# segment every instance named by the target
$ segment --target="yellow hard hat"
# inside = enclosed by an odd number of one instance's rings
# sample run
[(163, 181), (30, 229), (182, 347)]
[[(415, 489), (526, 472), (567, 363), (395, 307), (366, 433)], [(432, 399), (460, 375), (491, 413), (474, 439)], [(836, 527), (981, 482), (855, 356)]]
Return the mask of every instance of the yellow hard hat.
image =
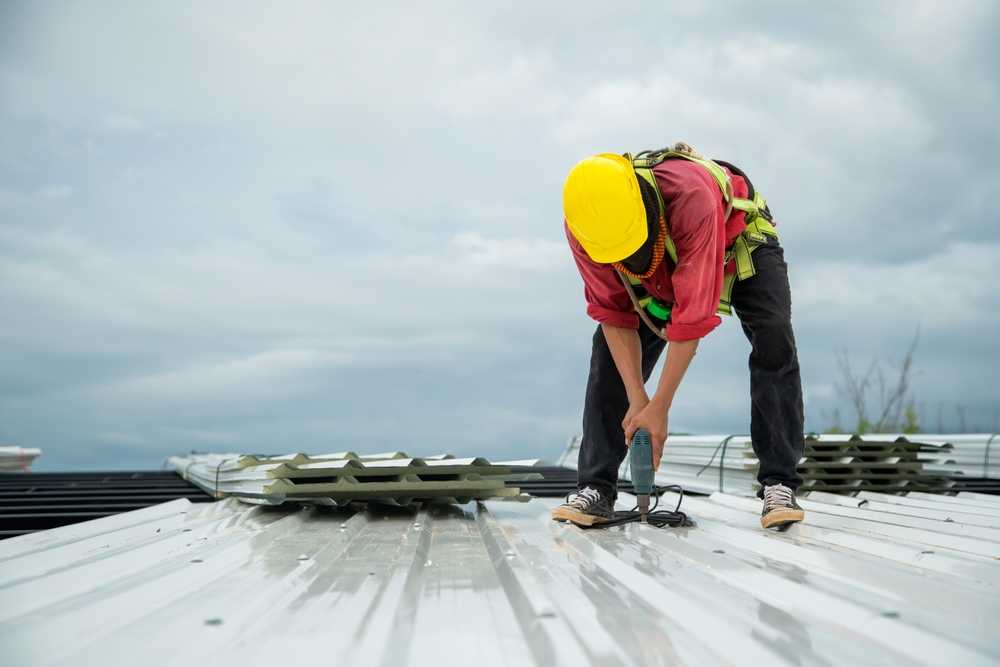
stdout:
[(586, 158), (572, 168), (564, 185), (563, 196), (564, 215), (570, 231), (593, 260), (600, 263), (612, 263), (624, 259), (639, 249), (648, 237), (647, 218), (637, 178), (630, 160), (620, 155), (604, 153)]

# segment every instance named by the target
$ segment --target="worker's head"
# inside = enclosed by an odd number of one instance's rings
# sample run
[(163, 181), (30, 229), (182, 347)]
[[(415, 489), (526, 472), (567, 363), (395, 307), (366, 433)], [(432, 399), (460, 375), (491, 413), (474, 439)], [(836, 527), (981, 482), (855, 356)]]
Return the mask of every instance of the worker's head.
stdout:
[(565, 183), (563, 194), (564, 213), (568, 228), (592, 260), (607, 264), (621, 262), (634, 272), (642, 272), (649, 264), (658, 223), (654, 193), (645, 191), (652, 188), (638, 178), (629, 159), (617, 154), (600, 154), (584, 159), (572, 168)]

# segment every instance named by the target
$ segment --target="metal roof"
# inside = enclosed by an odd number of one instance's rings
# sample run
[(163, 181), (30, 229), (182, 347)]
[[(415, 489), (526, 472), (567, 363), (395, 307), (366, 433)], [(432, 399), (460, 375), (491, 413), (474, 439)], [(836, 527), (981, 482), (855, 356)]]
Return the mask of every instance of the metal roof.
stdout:
[(204, 665), (411, 665), (916, 664), (986, 665), (1000, 662), (1000, 500), (985, 495), (834, 498), (854, 505), (805, 499), (807, 522), (780, 534), (759, 529), (757, 500), (718, 493), (706, 498), (685, 497), (683, 507), (699, 524), (693, 529), (661, 529), (637, 525), (589, 531), (550, 521), (548, 511), (559, 499), (543, 498), (524, 503), (493, 501), (415, 511), (385, 507), (357, 513), (345, 508), (255, 507), (230, 500), (198, 505), (181, 500), (97, 520), (10, 539), (0, 543), (0, 639), (6, 665)]

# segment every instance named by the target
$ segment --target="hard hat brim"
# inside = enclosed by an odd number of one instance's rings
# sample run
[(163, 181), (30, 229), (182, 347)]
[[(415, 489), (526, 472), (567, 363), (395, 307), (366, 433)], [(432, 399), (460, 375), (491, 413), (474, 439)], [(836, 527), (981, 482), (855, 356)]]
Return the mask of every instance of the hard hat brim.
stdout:
[(627, 258), (641, 248), (648, 238), (648, 226), (644, 209), (628, 226), (628, 233), (621, 243), (611, 247), (589, 248), (581, 241), (585, 251), (595, 262), (607, 264), (618, 262)]

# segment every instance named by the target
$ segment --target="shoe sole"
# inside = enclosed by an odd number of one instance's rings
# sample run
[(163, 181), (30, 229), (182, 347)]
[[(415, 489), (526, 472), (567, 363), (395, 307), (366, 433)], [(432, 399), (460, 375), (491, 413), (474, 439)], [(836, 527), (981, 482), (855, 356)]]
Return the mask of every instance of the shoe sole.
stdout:
[(557, 507), (551, 511), (551, 516), (553, 520), (561, 520), (568, 521), (581, 526), (593, 526), (593, 525), (606, 522), (606, 518), (585, 513), (565, 507)]
[(804, 510), (784, 509), (782, 510), (774, 510), (761, 517), (760, 522), (762, 527), (766, 529), (776, 527), (784, 527), (796, 522), (800, 522), (804, 520)]

